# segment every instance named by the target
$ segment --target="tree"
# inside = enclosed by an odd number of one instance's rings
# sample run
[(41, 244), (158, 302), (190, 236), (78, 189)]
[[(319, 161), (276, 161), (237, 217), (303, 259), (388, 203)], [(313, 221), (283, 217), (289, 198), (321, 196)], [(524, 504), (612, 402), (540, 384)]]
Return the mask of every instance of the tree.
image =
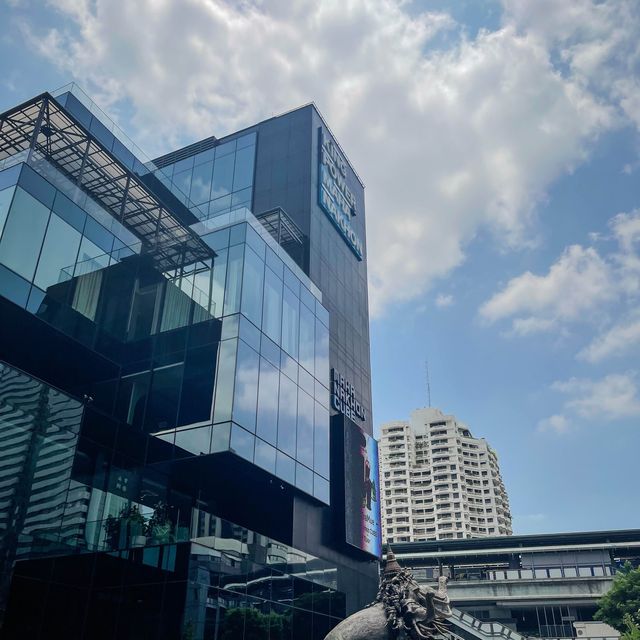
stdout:
[[(630, 614), (624, 614), (623, 621), (626, 628), (626, 632), (621, 635), (621, 640), (640, 640), (640, 626), (636, 623), (634, 621)], [(638, 613), (640, 616), (640, 611)]]
[(630, 631), (624, 619), (627, 614), (634, 625), (640, 624), (640, 568), (634, 569), (629, 561), (617, 572), (611, 588), (599, 601), (599, 607), (594, 618), (610, 625), (623, 633)]

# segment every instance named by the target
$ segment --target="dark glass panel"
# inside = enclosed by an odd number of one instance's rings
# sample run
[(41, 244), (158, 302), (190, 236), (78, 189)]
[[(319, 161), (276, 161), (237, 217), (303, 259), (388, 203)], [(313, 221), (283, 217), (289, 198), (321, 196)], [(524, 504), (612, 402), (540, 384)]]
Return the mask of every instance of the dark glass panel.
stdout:
[(129, 424), (138, 427), (142, 427), (144, 418), (145, 408), (149, 391), (150, 372), (145, 372), (124, 377), (120, 381), (116, 404), (116, 416), (120, 419)]
[(178, 421), (178, 425), (186, 425), (211, 419), (212, 400), (215, 376), (215, 367), (217, 348), (217, 344), (213, 343), (187, 351), (180, 403), (180, 409)]
[(177, 422), (177, 412), (182, 384), (183, 364), (177, 364), (154, 370), (151, 383), (151, 390), (147, 404), (145, 423), (145, 430), (150, 433), (175, 427)]

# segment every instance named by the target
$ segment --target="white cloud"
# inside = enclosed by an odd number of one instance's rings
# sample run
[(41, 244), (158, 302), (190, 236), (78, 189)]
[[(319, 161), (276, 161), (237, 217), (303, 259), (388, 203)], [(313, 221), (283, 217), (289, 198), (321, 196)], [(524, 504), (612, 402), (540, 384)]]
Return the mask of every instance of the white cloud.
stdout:
[[(503, 26), (494, 32), (482, 30), (471, 40), (443, 13), (410, 14), (403, 3), (373, 0), (226, 3), (221, 0), (136, 0), (50, 0), (75, 26), (33, 35), (31, 44), (90, 88), (116, 115), (124, 103), (133, 107), (138, 140), (152, 152), (165, 151), (179, 143), (226, 132), (313, 99), (318, 103), (367, 185), (369, 262), (372, 312), (381, 313), (387, 303), (415, 298), (465, 260), (465, 249), (482, 226), (493, 230), (503, 245), (526, 245), (536, 206), (552, 182), (584, 161), (596, 136), (619, 123), (626, 108), (633, 118), (632, 87), (622, 87), (623, 75), (603, 81), (615, 52), (622, 67), (630, 35), (637, 34), (637, 16), (615, 10), (619, 2), (507, 2)], [(450, 49), (433, 48), (433, 35), (448, 29)], [(560, 48), (565, 54), (567, 70), (553, 63)]]
[(602, 420), (607, 421), (640, 416), (640, 400), (635, 372), (628, 372), (608, 375), (598, 380), (572, 378), (566, 381), (558, 381), (552, 384), (553, 389), (566, 395), (565, 409), (573, 412), (583, 418), (590, 420)]
[(561, 322), (578, 319), (605, 302), (612, 300), (616, 295), (611, 267), (602, 259), (595, 249), (574, 245), (567, 248), (545, 275), (538, 275), (528, 272), (511, 279), (501, 291), (495, 294), (480, 307), (480, 317), (491, 323), (505, 319), (512, 319), (512, 332), (523, 335), (548, 330), (558, 326)]
[(609, 357), (627, 355), (637, 349), (640, 344), (640, 313), (634, 313), (632, 318), (624, 322), (616, 324), (607, 331), (593, 339), (591, 343), (578, 354), (579, 358), (592, 363), (599, 362)]
[(436, 296), (435, 303), (436, 307), (441, 308), (449, 307), (453, 304), (454, 300), (453, 295), (440, 293)]
[(540, 421), (537, 428), (541, 432), (551, 432), (561, 436), (565, 434), (571, 429), (571, 421), (561, 414), (555, 414)]

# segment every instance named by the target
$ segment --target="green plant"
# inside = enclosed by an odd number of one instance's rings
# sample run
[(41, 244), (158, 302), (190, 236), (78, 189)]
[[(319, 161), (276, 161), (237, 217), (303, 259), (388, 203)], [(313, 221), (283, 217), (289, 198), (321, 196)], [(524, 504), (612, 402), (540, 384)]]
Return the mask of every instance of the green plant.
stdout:
[(158, 502), (154, 507), (154, 511), (146, 526), (146, 534), (155, 542), (170, 542), (173, 537), (173, 524), (171, 520), (168, 505), (162, 502)]
[[(626, 628), (626, 632), (622, 633), (621, 640), (640, 640), (640, 627), (634, 620), (631, 615), (627, 613), (623, 617), (623, 622)], [(640, 614), (640, 610), (636, 614), (636, 620)]]
[(629, 630), (624, 620), (627, 615), (634, 625), (640, 624), (640, 569), (632, 566), (630, 562), (626, 562), (624, 566), (617, 572), (611, 588), (599, 601), (599, 607), (593, 619), (605, 622), (623, 633)]

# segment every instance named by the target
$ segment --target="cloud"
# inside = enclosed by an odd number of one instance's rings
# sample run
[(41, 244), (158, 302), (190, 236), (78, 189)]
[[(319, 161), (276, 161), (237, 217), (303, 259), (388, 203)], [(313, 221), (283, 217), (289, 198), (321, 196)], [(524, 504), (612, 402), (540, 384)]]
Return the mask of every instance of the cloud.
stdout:
[[(29, 24), (25, 29), (30, 45), (88, 87), (117, 118), (132, 108), (137, 140), (153, 154), (213, 134), (220, 135), (310, 100), (316, 101), (367, 185), (369, 270), (372, 313), (382, 313), (389, 303), (414, 299), (464, 261), (466, 248), (482, 227), (492, 230), (500, 246), (520, 247), (529, 243), (536, 205), (553, 182), (586, 160), (597, 136), (635, 118), (634, 88), (624, 73), (612, 74), (611, 68), (623, 68), (638, 29), (638, 15), (613, 2), (550, 3), (506, 2), (502, 26), (494, 31), (480, 30), (473, 39), (444, 12), (417, 13), (391, 0), (228, 2), (221, 0), (93, 0), (50, 0), (68, 26), (43, 32)], [(435, 36), (445, 33), (446, 50)]]
[(578, 358), (591, 363), (599, 362), (609, 357), (627, 355), (640, 345), (640, 312), (635, 312), (633, 317), (625, 322), (616, 324), (607, 331), (593, 339), (589, 345), (579, 352)]
[(441, 293), (436, 296), (435, 303), (436, 307), (441, 308), (449, 307), (453, 304), (454, 300), (453, 295), (449, 294), (443, 294)]
[(561, 436), (565, 434), (571, 429), (571, 422), (563, 414), (555, 414), (538, 422), (537, 430), (541, 432), (551, 432)]
[(521, 336), (554, 328), (562, 322), (580, 319), (588, 312), (613, 299), (616, 295), (611, 267), (603, 260), (595, 249), (574, 245), (567, 248), (544, 276), (527, 272), (511, 279), (501, 291), (495, 294), (479, 308), (480, 316), (489, 323), (511, 318), (511, 327), (513, 332)]
[(635, 372), (609, 374), (598, 380), (572, 378), (566, 381), (553, 382), (552, 389), (566, 395), (565, 409), (571, 411), (577, 415), (588, 420), (600, 420), (609, 421), (640, 416), (640, 400)]

